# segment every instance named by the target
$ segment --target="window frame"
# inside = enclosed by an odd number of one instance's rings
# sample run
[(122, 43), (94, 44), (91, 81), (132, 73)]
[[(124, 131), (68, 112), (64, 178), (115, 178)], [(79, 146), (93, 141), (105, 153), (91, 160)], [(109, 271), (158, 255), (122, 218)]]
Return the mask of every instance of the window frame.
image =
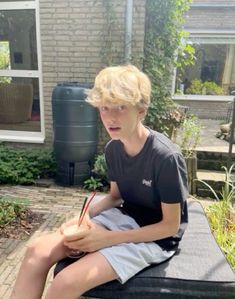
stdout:
[(0, 2), (0, 10), (27, 10), (27, 9), (35, 11), (36, 33), (37, 48), (38, 66), (38, 70), (0, 70), (0, 76), (6, 76), (22, 78), (35, 78), (39, 80), (40, 109), (40, 123), (41, 131), (39, 132), (26, 131), (6, 130), (0, 130), (0, 141), (16, 142), (33, 143), (44, 143), (45, 139), (45, 119), (44, 114), (42, 78), (42, 67), (41, 50), (40, 27), (39, 2), (39, 0), (30, 1), (4, 2)]
[[(190, 33), (187, 39), (191, 44), (199, 42), (202, 44), (235, 44), (235, 30), (197, 30), (189, 29)], [(176, 78), (177, 68), (174, 68), (174, 71), (172, 85), (172, 92), (171, 90), (173, 100), (187, 100), (212, 101), (227, 101), (225, 100), (231, 101), (233, 98), (233, 96), (227, 95), (195, 95), (191, 94), (175, 95), (175, 90)]]

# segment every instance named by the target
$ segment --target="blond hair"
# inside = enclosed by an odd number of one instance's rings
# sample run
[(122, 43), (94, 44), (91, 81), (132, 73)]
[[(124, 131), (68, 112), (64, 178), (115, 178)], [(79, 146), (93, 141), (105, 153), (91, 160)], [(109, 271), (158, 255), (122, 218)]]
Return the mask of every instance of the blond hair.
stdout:
[(147, 109), (150, 103), (151, 85), (150, 81), (147, 75), (142, 72), (136, 67), (132, 65), (126, 65), (120, 66), (108, 67), (102, 70), (96, 77), (94, 86), (88, 93), (87, 102), (96, 107), (100, 107), (107, 103), (112, 104), (120, 104), (127, 103), (131, 104), (135, 106), (143, 107)]

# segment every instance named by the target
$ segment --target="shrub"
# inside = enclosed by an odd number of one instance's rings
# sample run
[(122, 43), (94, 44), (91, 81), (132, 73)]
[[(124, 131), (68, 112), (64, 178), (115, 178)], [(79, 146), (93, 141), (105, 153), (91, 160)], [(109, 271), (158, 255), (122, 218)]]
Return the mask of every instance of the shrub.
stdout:
[(203, 84), (201, 80), (197, 79), (193, 80), (192, 81), (190, 87), (189, 86), (186, 90), (186, 94), (202, 94), (203, 86)]
[(25, 199), (16, 198), (7, 196), (3, 196), (5, 197), (0, 198), (0, 227), (2, 228), (6, 226), (10, 223), (16, 218), (18, 217), (23, 218), (28, 206), (28, 201)]
[(56, 165), (54, 157), (52, 152), (48, 150), (37, 150), (33, 149), (29, 150), (21, 149), (15, 149), (1, 145), (0, 148), (0, 184), (30, 184), (34, 183), (36, 179), (40, 178), (51, 177), (55, 175)]
[(225, 176), (224, 185), (222, 189), (221, 196), (219, 197), (214, 190), (210, 185), (203, 181), (199, 180), (198, 181), (206, 185), (210, 190), (218, 201), (206, 208), (206, 213), (211, 227), (217, 241), (221, 248), (225, 253), (228, 260), (232, 267), (235, 269), (234, 249), (235, 239), (234, 223), (232, 221), (230, 212), (234, 203), (235, 199), (235, 187), (232, 182), (231, 177), (232, 170), (235, 165), (232, 165), (228, 171), (226, 167), (222, 167), (225, 171)]
[(97, 190), (106, 191), (109, 187), (109, 183), (107, 175), (107, 166), (104, 154), (100, 154), (96, 156), (93, 169), (92, 170), (93, 176), (92, 176), (84, 182), (84, 188), (90, 190)]
[(196, 147), (199, 143), (200, 141), (202, 125), (199, 123), (199, 119), (194, 115), (188, 115), (184, 120), (181, 129), (182, 129), (181, 140), (179, 144), (180, 147), (185, 157), (188, 158), (193, 156), (195, 152)]
[(203, 84), (203, 86), (205, 89), (207, 95), (221, 95), (225, 94), (225, 92), (223, 88), (218, 85), (214, 82), (205, 81)]
[(197, 94), (216, 95), (221, 95), (225, 94), (225, 92), (223, 88), (218, 85), (214, 82), (207, 81), (203, 82), (202, 81), (198, 79), (193, 79), (190, 86), (186, 91), (186, 94)]
[(97, 154), (95, 161), (93, 170), (92, 170), (95, 175), (101, 179), (107, 182), (108, 181), (107, 174), (107, 166), (104, 154), (99, 154), (98, 156)]

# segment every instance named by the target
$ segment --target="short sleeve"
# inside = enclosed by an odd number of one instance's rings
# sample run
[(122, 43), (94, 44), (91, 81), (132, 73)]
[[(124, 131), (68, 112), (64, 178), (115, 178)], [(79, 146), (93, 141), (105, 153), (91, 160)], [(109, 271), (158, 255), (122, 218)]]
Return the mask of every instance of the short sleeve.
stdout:
[(180, 153), (175, 153), (170, 156), (166, 157), (162, 164), (159, 174), (157, 184), (161, 201), (165, 203), (183, 203), (187, 199), (188, 193), (187, 174), (185, 161), (183, 157)]

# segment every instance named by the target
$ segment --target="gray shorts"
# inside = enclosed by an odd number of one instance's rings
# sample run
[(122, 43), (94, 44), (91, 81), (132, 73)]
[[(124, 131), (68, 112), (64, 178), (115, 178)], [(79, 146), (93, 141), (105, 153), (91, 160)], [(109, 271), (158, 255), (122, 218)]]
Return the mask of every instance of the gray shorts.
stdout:
[[(157, 264), (169, 258), (174, 255), (175, 251), (165, 251), (159, 246), (153, 242), (149, 242), (145, 243), (124, 243), (109, 247), (99, 250), (100, 253), (105, 257), (117, 274), (121, 283), (124, 283), (138, 272), (152, 264)], [(100, 224), (104, 226), (110, 230), (128, 230), (138, 228), (139, 226), (134, 219), (129, 216), (124, 214), (118, 209), (113, 208), (103, 212), (97, 216), (92, 219), (95, 223)]]

